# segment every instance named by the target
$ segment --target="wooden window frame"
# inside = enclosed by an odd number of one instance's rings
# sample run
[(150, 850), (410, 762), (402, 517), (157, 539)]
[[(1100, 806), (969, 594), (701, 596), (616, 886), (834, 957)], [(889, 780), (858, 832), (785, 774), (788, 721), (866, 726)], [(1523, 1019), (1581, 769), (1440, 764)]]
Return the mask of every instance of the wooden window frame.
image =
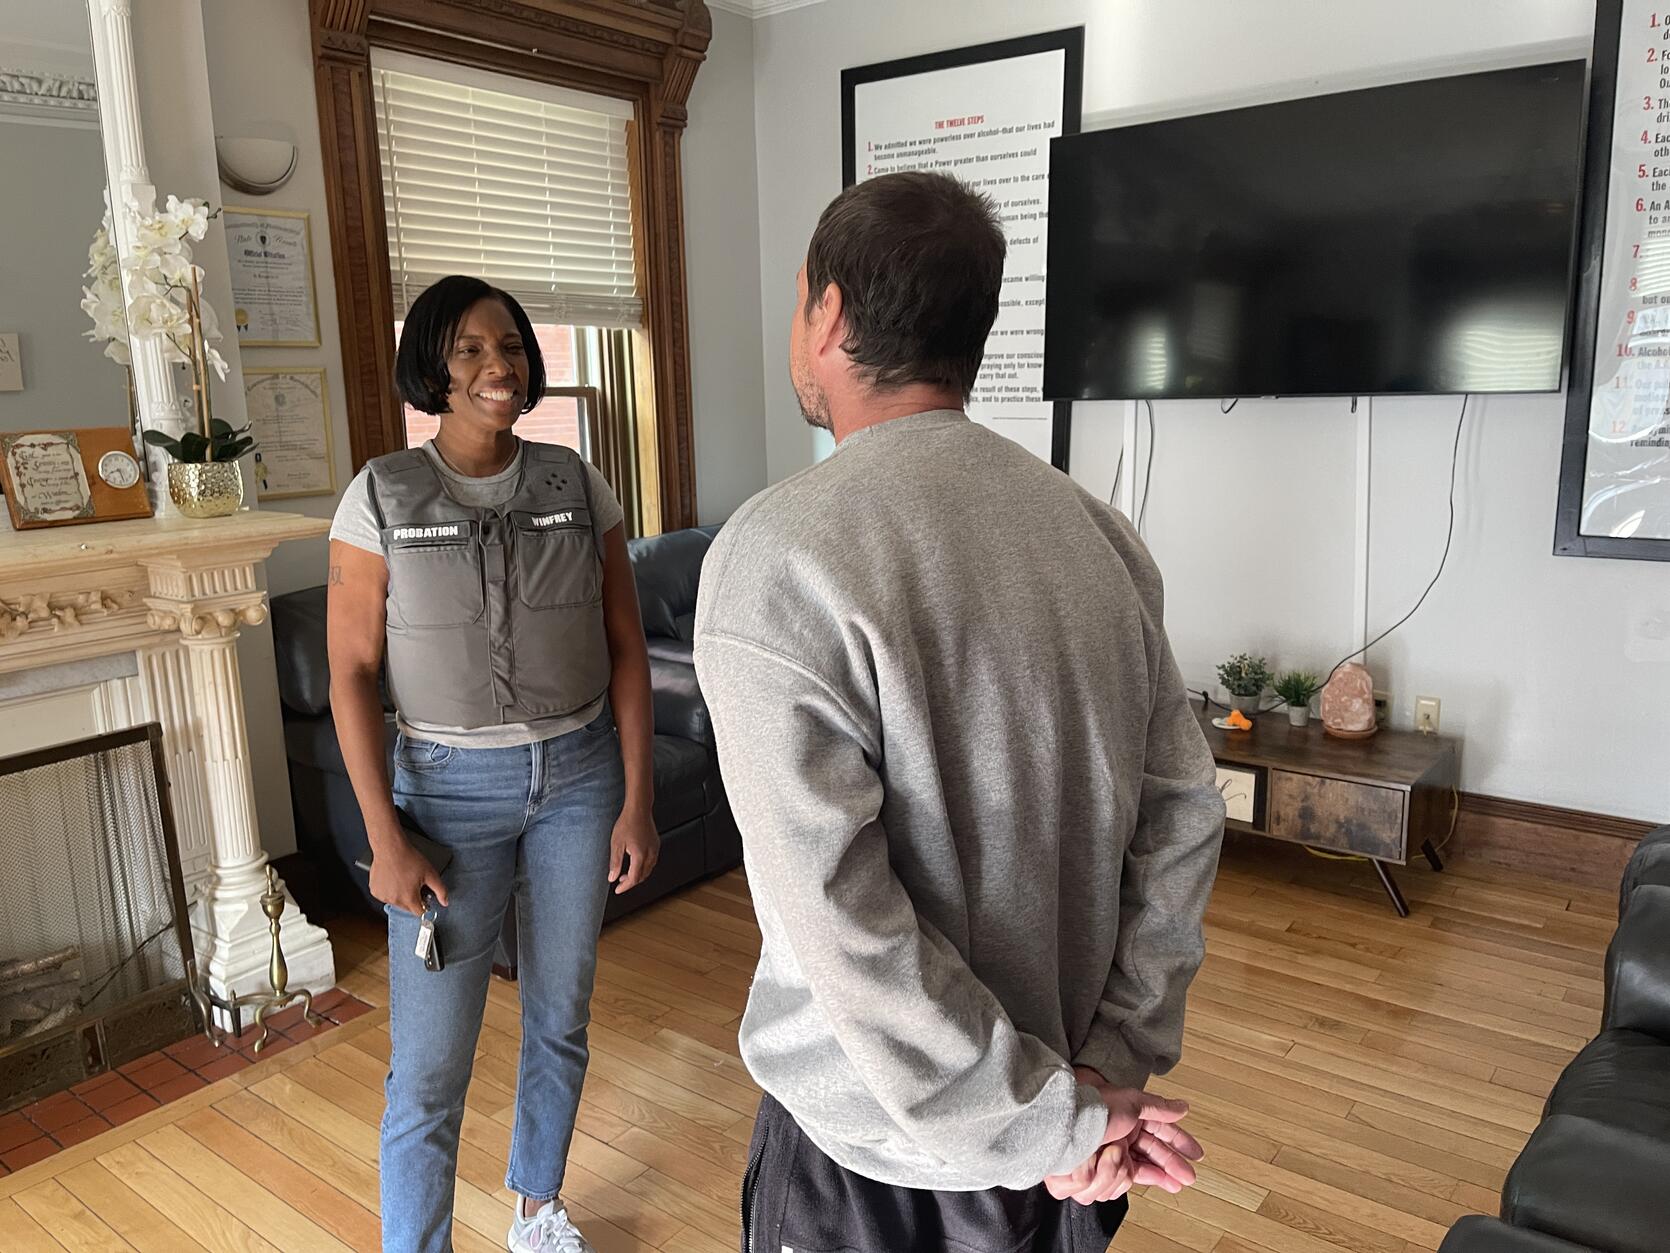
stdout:
[[(579, 423), (582, 428), (587, 447), (587, 458), (602, 472), (603, 468), (601, 461), (603, 442), (601, 414), (603, 409), (602, 392), (598, 387), (589, 385), (550, 385), (545, 388), (543, 395), (545, 399), (558, 398), (573, 398), (579, 400)], [(618, 492), (615, 483), (609, 485)]]
[(655, 480), (642, 486), (658, 507), (658, 525), (670, 529), (696, 525), (681, 156), (689, 93), (711, 37), (711, 18), (703, 0), (310, 0), (309, 7), (352, 460), (356, 470), (373, 457), (405, 447), (400, 408), (394, 389), (393, 302), (370, 63), (373, 46), (629, 100), (635, 108), (630, 162), (635, 194), (633, 208), (645, 312), (643, 341), (653, 406), (640, 399), (639, 421), (654, 432)]

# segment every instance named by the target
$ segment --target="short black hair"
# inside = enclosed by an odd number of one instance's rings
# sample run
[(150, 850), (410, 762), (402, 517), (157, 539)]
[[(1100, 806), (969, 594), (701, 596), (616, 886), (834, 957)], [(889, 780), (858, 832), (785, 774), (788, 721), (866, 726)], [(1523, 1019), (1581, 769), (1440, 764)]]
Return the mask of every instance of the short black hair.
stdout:
[(1006, 244), (997, 207), (990, 198), (947, 174), (914, 171), (883, 175), (847, 188), (823, 211), (806, 255), (807, 315), (831, 282), (842, 292), (846, 334), (842, 347), (872, 387), (886, 389), (917, 382), (956, 387), (967, 401), (979, 372), (988, 335), (999, 309)]
[(437, 415), (449, 412), (450, 373), (447, 364), (459, 326), (468, 310), (483, 299), (496, 299), (506, 307), (522, 337), (529, 373), (523, 413), (530, 411), (543, 399), (546, 375), (542, 356), (532, 324), (523, 308), (510, 294), (472, 276), (453, 275), (437, 281), (414, 300), (405, 319), (398, 348), (395, 376), (398, 391), (404, 402), (422, 413)]

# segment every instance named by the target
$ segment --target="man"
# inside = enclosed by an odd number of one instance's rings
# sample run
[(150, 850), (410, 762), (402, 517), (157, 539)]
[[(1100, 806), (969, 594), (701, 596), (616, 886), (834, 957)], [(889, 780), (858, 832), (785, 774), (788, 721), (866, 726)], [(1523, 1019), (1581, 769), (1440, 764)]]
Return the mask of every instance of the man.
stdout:
[(1106, 1249), (1132, 1185), (1186, 1186), (1201, 1149), (1176, 1123), (1186, 1109), (1140, 1090), (1179, 1055), (1185, 990), (1202, 956), (1202, 918), (1225, 818), (1211, 760), (1162, 631), (1160, 577), (1125, 519), (1054, 470), (963, 415), (999, 305), (1005, 245), (994, 204), (948, 176), (908, 172), (850, 187), (822, 214), (798, 280), (790, 350), (792, 380), (806, 419), (836, 436), (834, 456), (756, 497), (727, 524), (706, 559), (696, 626), (696, 666), (713, 718), (725, 783), (741, 831), (764, 944), (740, 1040), (745, 1061), (765, 1092), (743, 1191), (749, 1250), (840, 1249), (861, 1253)]

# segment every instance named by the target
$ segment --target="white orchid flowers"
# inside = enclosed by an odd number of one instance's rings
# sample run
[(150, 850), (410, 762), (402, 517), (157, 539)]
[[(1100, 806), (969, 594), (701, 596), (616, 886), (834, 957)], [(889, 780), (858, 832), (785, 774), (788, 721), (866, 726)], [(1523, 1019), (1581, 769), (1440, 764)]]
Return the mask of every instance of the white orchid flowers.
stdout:
[[(168, 196), (163, 210), (134, 216), (134, 246), (118, 265), (109, 207), (88, 251), (91, 286), (84, 287), (81, 307), (94, 321), (87, 338), (107, 341), (105, 355), (124, 365), (131, 364), (127, 336), (161, 336), (168, 361), (194, 365), (191, 307), (197, 305), (205, 364), (224, 382), (230, 367), (212, 344), (222, 338), (214, 311), (200, 295), (201, 269), (193, 263), (190, 242), (202, 241), (214, 213), (205, 201)], [(130, 298), (124, 302), (122, 274), (128, 274)]]
[(128, 341), (129, 333), (119, 265), (110, 233), (111, 219), (107, 208), (100, 228), (95, 234), (88, 251), (89, 266), (84, 276), (92, 281), (92, 285), (83, 287), (82, 309), (92, 318), (94, 326), (84, 334), (95, 342), (107, 340), (103, 355), (125, 366), (131, 364)]

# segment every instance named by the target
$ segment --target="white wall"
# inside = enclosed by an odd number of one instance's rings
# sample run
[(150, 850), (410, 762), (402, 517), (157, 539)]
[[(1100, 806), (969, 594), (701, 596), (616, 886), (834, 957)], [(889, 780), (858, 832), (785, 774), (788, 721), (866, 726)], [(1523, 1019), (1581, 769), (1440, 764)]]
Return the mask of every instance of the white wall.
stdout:
[[(1078, 24), (1087, 27), (1084, 103), (1086, 128), (1418, 77), (1584, 54), (1594, 11), (1586, 0), (1411, 0), (1394, 6), (1359, 0), (1031, 0), (1026, 5), (983, 0), (829, 0), (759, 20), (754, 31), (767, 477), (774, 482), (812, 462), (819, 446), (800, 418), (785, 372), (790, 285), (819, 211), (840, 188), (840, 69)], [(1647, 819), (1670, 815), (1670, 568), (1655, 564), (1559, 559), (1550, 556), (1563, 403), (1559, 397), (1502, 397), (1473, 402), (1464, 446), (1455, 549), (1443, 579), (1418, 617), (1371, 654), (1371, 665), (1406, 723), (1416, 693), (1443, 699), (1443, 730), (1464, 735), (1464, 789)], [(1187, 679), (1211, 683), (1215, 662), (1233, 651), (1261, 650), (1282, 664), (1324, 669), (1357, 643), (1358, 422), (1347, 401), (1244, 402), (1224, 416), (1215, 403), (1159, 403), (1147, 534), (1168, 581), (1168, 623)], [(1376, 402), (1370, 483), (1367, 620), (1372, 635), (1404, 614), (1436, 567), (1443, 539), (1449, 451), (1458, 400), (1435, 398)], [(1127, 405), (1079, 404), (1074, 415), (1072, 473), (1093, 492), (1110, 492)], [(1125, 472), (1143, 468), (1145, 440)]]
[(702, 524), (721, 522), (765, 484), (764, 385), (761, 356), (760, 255), (753, 79), (753, 21), (715, 8), (712, 39), (689, 100), (690, 121), (683, 143), (686, 249), (698, 512)]
[[(215, 134), (235, 137), (280, 139), (298, 146), (297, 168), (289, 183), (277, 192), (256, 198), (220, 184), (217, 203), (253, 208), (302, 211), (309, 213), (321, 346), (315, 349), (242, 348), (243, 364), (252, 367), (301, 366), (324, 369), (331, 416), (335, 471), (339, 492), (352, 477), (330, 233), (316, 103), (308, 14), (305, 0), (214, 0), (202, 6)], [(270, 588), (276, 595), (325, 582), (328, 543), (322, 538), (285, 545), (268, 563)], [(337, 494), (275, 501), (272, 508), (322, 518), (333, 516)]]

